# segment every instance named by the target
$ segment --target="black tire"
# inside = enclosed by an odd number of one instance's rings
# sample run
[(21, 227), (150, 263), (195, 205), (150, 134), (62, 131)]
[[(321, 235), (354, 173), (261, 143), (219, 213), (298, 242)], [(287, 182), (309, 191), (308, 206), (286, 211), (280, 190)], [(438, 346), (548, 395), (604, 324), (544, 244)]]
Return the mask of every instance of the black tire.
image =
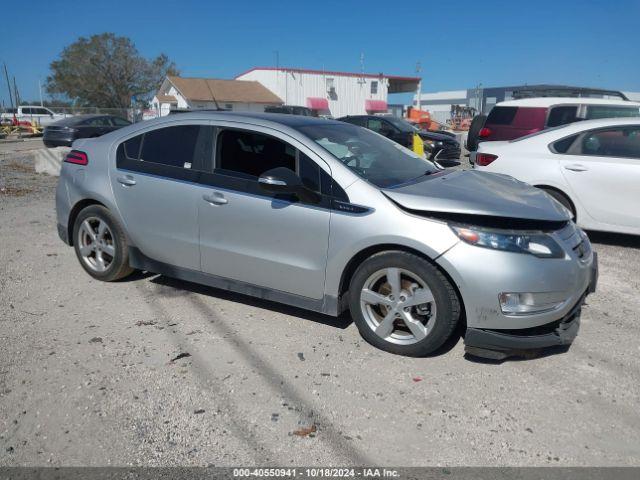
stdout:
[[(132, 273), (134, 269), (130, 267), (128, 255), (128, 243), (123, 229), (118, 221), (111, 213), (108, 209), (100, 205), (90, 205), (79, 212), (74, 223), (73, 230), (73, 239), (74, 249), (81, 265), (88, 274), (94, 278), (99, 280), (108, 282), (118, 280), (124, 278)], [(86, 219), (98, 219), (106, 224), (111, 233), (110, 238), (110, 242), (115, 247), (115, 252), (109, 264), (104, 271), (96, 271), (89, 266), (80, 252), (80, 243), (79, 239), (81, 226)]]
[(474, 117), (470, 125), (468, 133), (465, 147), (469, 152), (476, 151), (478, 147), (479, 132), (483, 128), (486, 121), (487, 115), (479, 114)]
[[(349, 288), (349, 304), (351, 315), (362, 337), (370, 344), (382, 350), (400, 355), (415, 357), (423, 357), (431, 354), (443, 346), (453, 333), (459, 321), (461, 309), (459, 300), (455, 290), (446, 277), (432, 264), (423, 258), (407, 252), (397, 251), (387, 251), (373, 255), (361, 264), (356, 271), (351, 280)], [(436, 305), (436, 312), (435, 322), (427, 336), (414, 344), (402, 345), (391, 342), (377, 335), (367, 322), (361, 307), (360, 297), (362, 289), (369, 278), (377, 272), (387, 268), (400, 268), (416, 274), (430, 289)]]
[(575, 208), (570, 199), (563, 193), (557, 190), (543, 187), (538, 187), (544, 191), (552, 197), (566, 208), (572, 213), (572, 218), (575, 222), (576, 218), (576, 213)]

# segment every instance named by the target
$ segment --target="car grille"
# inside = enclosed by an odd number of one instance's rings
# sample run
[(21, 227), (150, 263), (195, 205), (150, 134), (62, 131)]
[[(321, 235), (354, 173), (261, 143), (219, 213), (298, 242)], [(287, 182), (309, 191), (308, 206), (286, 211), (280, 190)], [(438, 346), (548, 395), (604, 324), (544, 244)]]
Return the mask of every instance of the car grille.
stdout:
[(566, 226), (556, 232), (556, 233), (565, 245), (573, 251), (579, 259), (583, 259), (588, 258), (591, 250), (589, 242), (585, 241), (578, 228), (573, 221), (569, 221)]

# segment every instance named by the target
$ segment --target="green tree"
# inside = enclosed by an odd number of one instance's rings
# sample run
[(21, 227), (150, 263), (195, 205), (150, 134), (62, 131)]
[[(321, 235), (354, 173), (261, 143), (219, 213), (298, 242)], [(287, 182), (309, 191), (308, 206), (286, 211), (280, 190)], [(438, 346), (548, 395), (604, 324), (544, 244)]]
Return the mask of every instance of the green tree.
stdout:
[(50, 64), (51, 73), (47, 78), (46, 88), (49, 94), (62, 94), (71, 99), (75, 99), (77, 105), (109, 108), (125, 108), (130, 106), (132, 96), (136, 96), (138, 102), (145, 102), (160, 85), (165, 76), (178, 74), (175, 64), (164, 54), (149, 60), (141, 56), (132, 41), (126, 37), (119, 37), (112, 33), (103, 33), (89, 37), (81, 37), (73, 43), (64, 48), (58, 59)]

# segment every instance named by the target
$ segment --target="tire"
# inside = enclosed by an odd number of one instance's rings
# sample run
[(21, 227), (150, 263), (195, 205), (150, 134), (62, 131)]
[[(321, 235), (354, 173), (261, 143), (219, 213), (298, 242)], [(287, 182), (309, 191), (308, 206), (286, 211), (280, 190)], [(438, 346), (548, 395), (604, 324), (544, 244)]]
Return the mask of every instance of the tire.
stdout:
[(73, 228), (73, 239), (74, 249), (80, 263), (86, 272), (95, 279), (108, 282), (121, 279), (131, 274), (135, 270), (129, 266), (128, 249), (128, 243), (123, 229), (118, 221), (107, 208), (100, 205), (90, 205), (78, 213)]
[[(454, 331), (460, 319), (460, 303), (454, 288), (445, 276), (433, 264), (418, 256), (407, 252), (397, 251), (388, 251), (373, 255), (359, 266), (351, 280), (349, 288), (349, 304), (351, 315), (362, 337), (370, 344), (385, 351), (405, 356), (420, 357), (430, 355), (444, 345)], [(431, 299), (424, 303), (417, 304), (421, 299)], [(400, 288), (393, 289), (393, 283), (399, 284)], [(392, 283), (389, 277), (398, 279)], [(385, 303), (377, 303), (382, 298)], [(394, 290), (400, 294), (393, 295)], [(412, 321), (406, 322), (405, 317)]]
[(469, 152), (476, 151), (478, 147), (479, 132), (483, 128), (486, 121), (487, 116), (482, 114), (475, 116), (472, 121), (469, 128), (467, 139), (465, 147)]
[(567, 196), (563, 193), (559, 191), (553, 189), (540, 187), (540, 189), (544, 191), (552, 197), (566, 208), (572, 213), (572, 218), (575, 222), (576, 218), (576, 214), (575, 207)]

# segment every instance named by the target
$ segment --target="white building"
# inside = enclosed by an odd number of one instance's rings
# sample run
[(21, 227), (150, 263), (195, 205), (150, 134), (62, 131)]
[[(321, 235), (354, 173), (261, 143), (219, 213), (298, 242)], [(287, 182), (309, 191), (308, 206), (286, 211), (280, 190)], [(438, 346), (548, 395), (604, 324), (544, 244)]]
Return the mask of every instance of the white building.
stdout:
[(230, 80), (199, 78), (190, 78), (174, 76), (167, 76), (151, 102), (152, 116), (163, 116), (168, 114), (171, 109), (188, 109), (221, 108), (232, 111), (246, 111), (263, 112), (265, 107), (282, 105), (282, 100), (262, 84), (256, 81)]
[(344, 72), (292, 68), (256, 67), (237, 76), (235, 80), (258, 81), (283, 100), (285, 105), (308, 107), (320, 115), (339, 117), (347, 115), (370, 114), (388, 112), (388, 95), (395, 93), (412, 93), (417, 91), (421, 79), (417, 77), (410, 77)]

